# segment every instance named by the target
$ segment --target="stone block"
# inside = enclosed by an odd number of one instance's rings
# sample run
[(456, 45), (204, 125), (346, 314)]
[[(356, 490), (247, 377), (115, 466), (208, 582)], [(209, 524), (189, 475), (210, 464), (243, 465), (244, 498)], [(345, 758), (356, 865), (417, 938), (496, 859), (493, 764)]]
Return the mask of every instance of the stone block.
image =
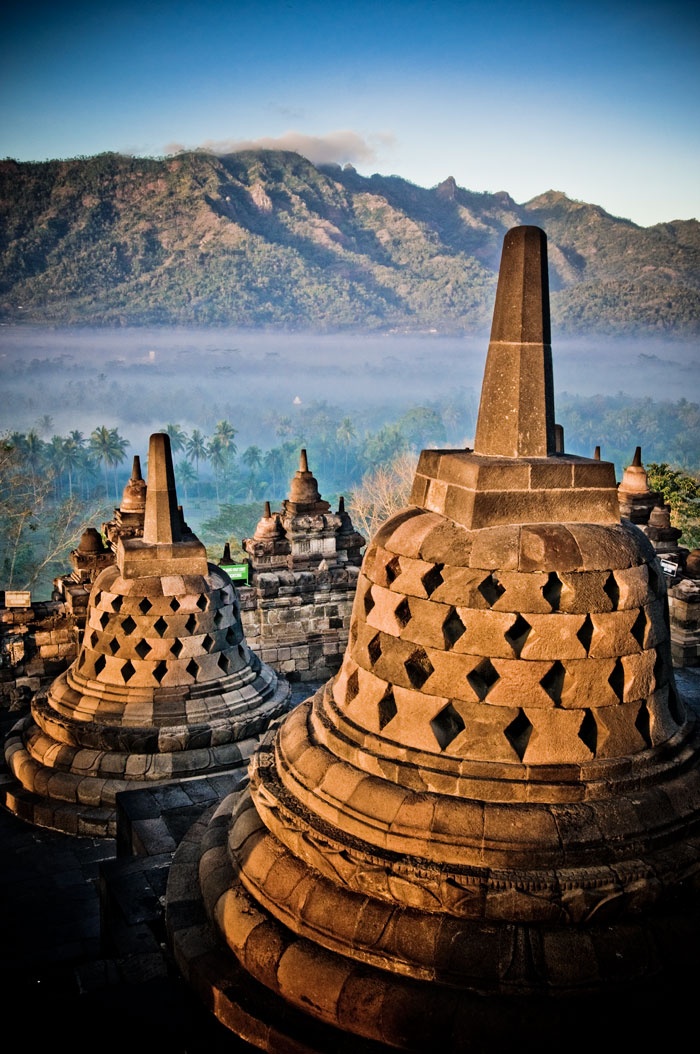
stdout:
[(526, 708), (526, 716), (533, 726), (522, 761), (527, 765), (550, 764), (581, 764), (591, 760), (594, 754), (579, 736), (583, 717), (580, 710), (548, 709)]
[(520, 649), (520, 658), (528, 660), (543, 659), (564, 661), (570, 659), (585, 658), (587, 653), (586, 648), (578, 636), (585, 622), (585, 616), (581, 614), (575, 615), (559, 612), (547, 615), (528, 613), (526, 620), (530, 627)]

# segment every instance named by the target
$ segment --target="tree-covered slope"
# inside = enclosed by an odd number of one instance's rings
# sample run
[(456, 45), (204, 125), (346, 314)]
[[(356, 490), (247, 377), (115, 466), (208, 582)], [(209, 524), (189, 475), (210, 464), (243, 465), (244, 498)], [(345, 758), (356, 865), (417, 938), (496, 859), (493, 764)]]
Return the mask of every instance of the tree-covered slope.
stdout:
[(0, 320), (58, 324), (202, 324), (289, 329), (387, 329), (474, 332), (488, 329), (503, 235), (514, 224), (535, 223), (548, 234), (553, 318), (560, 331), (676, 334), (688, 337), (700, 330), (700, 234), (698, 221), (672, 221), (646, 229), (552, 190), (520, 206), (505, 193), (474, 193), (459, 187), (452, 178), (429, 190), (395, 176), (360, 176), (352, 167), (315, 166), (295, 153), (250, 150), (222, 157), (196, 152), (163, 159), (133, 158), (115, 154), (43, 163), (0, 162)]

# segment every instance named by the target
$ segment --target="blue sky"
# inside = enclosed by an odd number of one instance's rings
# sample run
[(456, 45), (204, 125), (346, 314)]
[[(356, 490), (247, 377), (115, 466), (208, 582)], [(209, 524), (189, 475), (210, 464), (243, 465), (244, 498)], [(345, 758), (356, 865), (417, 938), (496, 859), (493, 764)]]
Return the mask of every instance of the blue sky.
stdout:
[(427, 188), (452, 175), (460, 186), (477, 191), (508, 191), (519, 204), (551, 188), (645, 226), (666, 220), (700, 218), (700, 4), (675, 2), (496, 2), (402, 0), (184, 0), (179, 4), (157, 2), (20, 4), (11, 1), (0, 22), (0, 156), (39, 160), (114, 151), (159, 156), (178, 149), (204, 147), (221, 152), (253, 145), (295, 149), (312, 160), (351, 163), (363, 174), (396, 174)]

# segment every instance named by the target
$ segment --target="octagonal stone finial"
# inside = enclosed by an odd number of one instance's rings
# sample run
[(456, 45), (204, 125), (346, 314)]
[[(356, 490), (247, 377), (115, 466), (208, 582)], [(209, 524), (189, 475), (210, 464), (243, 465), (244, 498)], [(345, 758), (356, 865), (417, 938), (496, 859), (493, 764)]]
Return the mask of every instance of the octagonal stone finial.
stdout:
[(473, 452), (478, 454), (505, 457), (545, 457), (557, 451), (555, 428), (546, 234), (539, 227), (519, 226), (508, 231), (504, 239), (490, 341), (485, 370)]

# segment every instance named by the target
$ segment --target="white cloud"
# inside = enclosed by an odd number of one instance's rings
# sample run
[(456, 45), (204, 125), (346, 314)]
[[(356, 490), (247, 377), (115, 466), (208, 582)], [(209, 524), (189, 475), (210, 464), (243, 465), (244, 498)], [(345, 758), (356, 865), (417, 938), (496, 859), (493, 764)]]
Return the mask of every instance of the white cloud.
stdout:
[[(391, 133), (379, 133), (365, 137), (351, 130), (336, 130), (323, 135), (313, 136), (291, 130), (278, 137), (264, 137), (248, 140), (208, 140), (199, 145), (196, 149), (221, 155), (246, 150), (265, 149), (297, 152), (315, 164), (330, 163), (367, 165), (376, 162), (379, 150), (392, 148), (396, 141)], [(173, 142), (164, 149), (167, 154), (177, 153), (189, 148)]]

